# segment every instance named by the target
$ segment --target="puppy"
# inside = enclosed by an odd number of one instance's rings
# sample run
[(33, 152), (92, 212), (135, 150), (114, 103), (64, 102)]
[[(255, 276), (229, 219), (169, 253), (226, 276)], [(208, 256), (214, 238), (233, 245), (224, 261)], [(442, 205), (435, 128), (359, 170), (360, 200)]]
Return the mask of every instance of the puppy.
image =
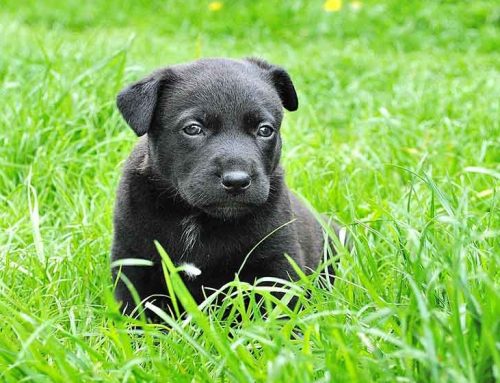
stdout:
[[(240, 280), (253, 283), (256, 278), (270, 276), (290, 280), (298, 277), (284, 255), (288, 254), (306, 273), (316, 270), (322, 259), (325, 237), (322, 228), (313, 215), (286, 187), (280, 165), (281, 142), (280, 129), (284, 108), (294, 112), (298, 107), (298, 99), (292, 82), (286, 70), (254, 58), (241, 60), (206, 59), (158, 70), (148, 77), (123, 89), (117, 97), (118, 108), (127, 123), (140, 138), (126, 163), (118, 189), (114, 217), (113, 261), (129, 258), (150, 260), (154, 266), (123, 266), (121, 271), (133, 285), (142, 300), (154, 300), (156, 305), (169, 309), (170, 303), (159, 256), (154, 244), (154, 239), (160, 243), (177, 266), (187, 262), (197, 267), (202, 273), (196, 277), (185, 274), (183, 279), (197, 303), (204, 300), (204, 287), (216, 289), (233, 279), (238, 271)], [(115, 292), (117, 300), (122, 302), (124, 312), (130, 314), (135, 308), (134, 300), (125, 283), (119, 278)], [(245, 264), (244, 259), (255, 246)], [(117, 278), (117, 268), (113, 268), (113, 275)]]

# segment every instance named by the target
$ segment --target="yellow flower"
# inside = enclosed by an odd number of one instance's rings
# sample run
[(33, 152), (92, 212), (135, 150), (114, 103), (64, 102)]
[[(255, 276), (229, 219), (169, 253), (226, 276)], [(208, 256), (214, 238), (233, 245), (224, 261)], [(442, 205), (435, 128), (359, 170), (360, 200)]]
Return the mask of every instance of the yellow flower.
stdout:
[(326, 0), (323, 5), (323, 9), (327, 12), (335, 12), (341, 10), (342, 6), (342, 0)]
[(223, 3), (219, 1), (212, 1), (214, 2), (210, 2), (208, 6), (209, 10), (215, 12), (221, 10), (223, 6)]
[(350, 8), (354, 11), (358, 11), (362, 8), (363, 4), (361, 1), (351, 1), (350, 6)]

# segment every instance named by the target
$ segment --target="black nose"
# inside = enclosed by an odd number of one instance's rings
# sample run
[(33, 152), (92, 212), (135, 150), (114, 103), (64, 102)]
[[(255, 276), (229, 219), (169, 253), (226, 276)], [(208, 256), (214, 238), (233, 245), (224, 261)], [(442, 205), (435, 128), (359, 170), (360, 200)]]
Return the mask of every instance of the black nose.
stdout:
[(221, 182), (223, 187), (229, 192), (241, 192), (245, 190), (250, 186), (251, 182), (251, 178), (249, 174), (243, 171), (228, 171), (223, 174)]

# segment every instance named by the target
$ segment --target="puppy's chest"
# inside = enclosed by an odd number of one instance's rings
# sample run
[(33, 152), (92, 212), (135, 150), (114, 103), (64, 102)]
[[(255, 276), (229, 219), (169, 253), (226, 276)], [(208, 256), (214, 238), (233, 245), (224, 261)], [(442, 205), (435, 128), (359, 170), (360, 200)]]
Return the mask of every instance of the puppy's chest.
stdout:
[(202, 271), (202, 277), (196, 279), (205, 279), (211, 274), (223, 274), (228, 273), (233, 274), (237, 272), (246, 256), (258, 240), (252, 239), (258, 236), (247, 228), (236, 224), (232, 225), (215, 225), (205, 222), (197, 216), (189, 216), (182, 219), (177, 227), (176, 233), (173, 233), (172, 240), (170, 246), (174, 252), (171, 252), (174, 262), (178, 264), (188, 263), (193, 265)]
[(238, 229), (234, 227), (218, 227), (202, 222), (196, 217), (189, 216), (182, 220), (180, 226), (179, 244), (182, 258), (187, 259), (203, 261), (214, 260), (220, 260), (226, 258), (237, 258), (239, 254), (245, 254), (247, 250), (250, 250), (252, 236), (242, 228)]

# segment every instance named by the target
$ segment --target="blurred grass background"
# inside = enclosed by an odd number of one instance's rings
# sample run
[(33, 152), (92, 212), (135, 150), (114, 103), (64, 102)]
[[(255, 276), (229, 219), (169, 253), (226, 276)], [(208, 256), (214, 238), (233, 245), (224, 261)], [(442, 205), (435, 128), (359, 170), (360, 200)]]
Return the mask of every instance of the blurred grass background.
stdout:
[[(1, 1), (0, 13), (0, 323), (0, 381), (310, 381), (493, 382), (500, 376), (499, 232), (500, 112), (500, 7), (496, 1), (219, 1)], [(302, 313), (294, 313), (288, 322), (255, 318), (237, 326), (208, 317), (212, 327), (201, 332), (197, 321), (169, 334), (149, 325), (141, 327), (146, 334), (137, 335), (112, 301), (109, 261), (114, 193), (122, 164), (136, 139), (115, 108), (115, 95), (125, 85), (158, 67), (209, 56), (243, 57), (259, 56), (287, 68), (299, 92), (300, 110), (285, 117), (283, 162), (290, 187), (309, 200), (317, 210), (329, 213), (348, 226), (355, 241), (356, 254), (343, 254), (334, 290), (315, 288)], [(214, 343), (214, 336), (225, 340), (222, 345)]]

